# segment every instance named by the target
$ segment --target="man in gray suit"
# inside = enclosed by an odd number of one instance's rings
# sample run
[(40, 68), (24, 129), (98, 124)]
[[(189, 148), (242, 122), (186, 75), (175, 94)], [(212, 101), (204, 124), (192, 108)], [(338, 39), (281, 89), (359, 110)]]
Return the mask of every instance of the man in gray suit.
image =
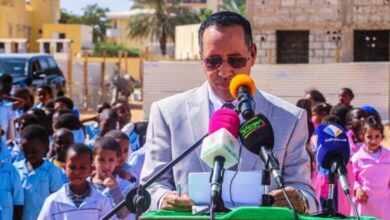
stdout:
[[(200, 53), (202, 64), (207, 80), (202, 86), (161, 100), (152, 104), (149, 120), (149, 125), (147, 133), (145, 162), (141, 177), (141, 181), (145, 182), (165, 165), (176, 157), (207, 133), (210, 116), (226, 102), (236, 103), (229, 91), (229, 84), (232, 77), (239, 73), (250, 74), (251, 67), (255, 64), (257, 49), (252, 39), (251, 27), (248, 21), (240, 15), (230, 12), (220, 12), (213, 15), (203, 22), (199, 30)], [(306, 112), (276, 97), (261, 91), (257, 90), (254, 99), (256, 106), (256, 114), (262, 112), (270, 121), (274, 130), (275, 140), (274, 151), (279, 161), (282, 173), (285, 180), (287, 194), (298, 212), (317, 212), (317, 204), (314, 191), (310, 185), (310, 171), (309, 156), (305, 149), (308, 134), (307, 127)], [(198, 148), (148, 189), (152, 197), (152, 202), (150, 210), (162, 209), (171, 210), (190, 210), (193, 203), (189, 198), (187, 193), (180, 196), (175, 191), (175, 185), (180, 184), (184, 192), (188, 191), (188, 174), (192, 172), (210, 172), (210, 168), (200, 158), (200, 149)], [(261, 171), (264, 166), (259, 157), (251, 153), (241, 146), (241, 154), (237, 170), (242, 171)], [(275, 197), (274, 206), (289, 207), (281, 192), (272, 178), (269, 193)]]

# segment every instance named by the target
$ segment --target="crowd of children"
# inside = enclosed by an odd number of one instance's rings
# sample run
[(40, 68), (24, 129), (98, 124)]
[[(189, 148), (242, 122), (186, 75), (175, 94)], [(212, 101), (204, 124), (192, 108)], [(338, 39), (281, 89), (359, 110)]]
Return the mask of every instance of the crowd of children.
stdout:
[[(373, 216), (381, 219), (390, 220), (390, 215), (388, 209), (390, 206), (390, 151), (381, 145), (384, 138), (384, 127), (382, 124), (380, 115), (374, 107), (366, 105), (359, 107), (353, 107), (351, 103), (354, 97), (353, 91), (348, 88), (342, 88), (338, 94), (339, 102), (333, 106), (327, 103), (325, 98), (320, 91), (314, 89), (307, 92), (305, 97), (297, 102), (297, 106), (305, 109), (308, 113), (308, 130), (310, 137), (318, 125), (322, 123), (338, 125), (346, 130), (350, 149), (350, 160), (346, 165), (348, 173), (348, 181), (351, 186), (351, 193), (359, 215), (366, 216)], [(316, 163), (315, 154), (316, 149), (313, 149), (309, 139), (306, 147), (308, 152), (311, 156), (312, 172), (311, 180), (316, 192), (320, 205), (323, 210), (327, 208), (326, 204), (329, 189), (328, 180), (329, 171), (322, 168)], [(334, 189), (334, 208), (341, 214), (347, 216), (355, 214), (352, 209), (347, 198), (338, 185)]]
[[(131, 122), (130, 104), (126, 101), (119, 101), (111, 105), (105, 103), (99, 106), (96, 116), (81, 121), (79, 112), (74, 106), (71, 98), (63, 96), (54, 97), (49, 86), (39, 86), (36, 91), (36, 104), (34, 104), (34, 97), (29, 90), (23, 88), (17, 89), (13, 88), (13, 78), (6, 74), (0, 77), (0, 180), (0, 219), (6, 220), (11, 219), (99, 219), (125, 198), (126, 194), (138, 185), (141, 171), (143, 165), (144, 151), (141, 147), (144, 142), (144, 134), (136, 131), (136, 125)], [(115, 217), (119, 219), (135, 219), (134, 215), (124, 208), (117, 213)]]
[[(12, 78), (8, 75), (1, 75), (0, 83), (0, 219), (77, 219), (81, 216), (85, 219), (98, 219), (105, 215), (111, 208), (123, 200), (128, 192), (138, 185), (145, 155), (143, 146), (145, 134), (136, 131), (137, 125), (131, 122), (130, 104), (126, 101), (119, 101), (113, 104), (103, 103), (98, 106), (96, 115), (81, 120), (79, 112), (74, 107), (72, 99), (64, 96), (54, 97), (49, 86), (39, 86), (36, 91), (36, 104), (34, 104), (34, 96), (26, 89), (12, 90)], [(381, 145), (384, 135), (384, 130), (379, 113), (371, 106), (352, 107), (351, 102), (355, 96), (350, 88), (342, 88), (338, 94), (339, 102), (332, 107), (318, 90), (309, 90), (305, 97), (297, 102), (297, 106), (305, 109), (308, 116), (309, 137), (314, 133), (315, 128), (322, 123), (333, 123), (338, 124), (345, 129), (349, 140), (351, 158), (347, 166), (353, 196), (360, 215), (368, 215), (390, 220), (386, 207), (390, 207), (390, 152)], [(309, 139), (306, 146), (311, 159), (312, 183), (323, 208), (328, 194), (328, 171), (319, 167)], [(353, 214), (348, 201), (340, 190), (335, 190), (335, 204), (338, 212), (347, 215)], [(120, 219), (134, 219), (134, 215), (124, 208), (115, 215)]]

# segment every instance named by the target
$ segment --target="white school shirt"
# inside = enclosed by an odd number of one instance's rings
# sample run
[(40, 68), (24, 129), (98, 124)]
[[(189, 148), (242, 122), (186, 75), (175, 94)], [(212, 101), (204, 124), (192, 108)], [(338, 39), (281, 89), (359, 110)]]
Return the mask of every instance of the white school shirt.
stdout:
[(89, 196), (85, 198), (78, 208), (71, 199), (67, 196), (66, 191), (66, 186), (64, 185), (60, 190), (50, 195), (45, 201), (41, 211), (38, 217), (38, 220), (71, 220), (75, 219), (90, 220), (96, 220), (101, 218), (112, 209), (111, 200), (98, 191), (91, 186), (91, 192)]

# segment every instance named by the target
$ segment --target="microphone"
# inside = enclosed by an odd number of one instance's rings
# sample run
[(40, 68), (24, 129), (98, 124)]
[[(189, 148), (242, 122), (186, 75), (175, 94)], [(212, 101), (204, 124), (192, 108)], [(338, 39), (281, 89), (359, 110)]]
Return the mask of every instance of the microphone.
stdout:
[(234, 99), (237, 99), (237, 106), (239, 113), (241, 113), (244, 119), (247, 120), (254, 116), (255, 103), (254, 102), (253, 97), (256, 91), (256, 87), (254, 82), (252, 78), (249, 76), (245, 74), (238, 74), (233, 77), (231, 81), (230, 80), (229, 89), (231, 94)]
[(242, 124), (239, 130), (240, 139), (245, 148), (254, 154), (259, 155), (261, 159), (264, 163), (266, 168), (274, 177), (277, 184), (279, 188), (284, 188), (284, 181), (279, 167), (279, 163), (275, 155), (272, 151), (274, 144), (274, 136), (273, 129), (270, 122), (264, 115), (260, 113)]
[(238, 163), (238, 154), (237, 149), (238, 141), (237, 141), (240, 122), (239, 118), (236, 112), (228, 108), (224, 108), (216, 111), (213, 115), (210, 120), (208, 135), (203, 141), (201, 151), (201, 158), (208, 166), (213, 168), (213, 170), (210, 178), (211, 188), (211, 198), (213, 202), (217, 202), (217, 199), (220, 198), (223, 178), (224, 169), (228, 169)]
[(313, 149), (317, 149), (317, 158), (318, 162), (322, 168), (327, 169), (334, 173), (338, 175), (341, 188), (345, 194), (350, 194), (350, 189), (349, 184), (347, 178), (347, 174), (346, 165), (348, 162), (350, 154), (350, 149), (348, 139), (346, 134), (342, 127), (338, 125), (332, 124), (321, 124), (315, 129), (314, 135), (312, 139), (313, 145)]

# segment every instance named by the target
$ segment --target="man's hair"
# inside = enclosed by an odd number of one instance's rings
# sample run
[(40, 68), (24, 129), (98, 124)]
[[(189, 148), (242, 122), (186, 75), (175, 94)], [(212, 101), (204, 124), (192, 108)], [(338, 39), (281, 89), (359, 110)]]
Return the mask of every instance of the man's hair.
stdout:
[(41, 143), (47, 147), (49, 146), (49, 136), (47, 131), (44, 126), (38, 125), (30, 125), (26, 127), (25, 127), (22, 132), (21, 135), (21, 139), (31, 140), (33, 139), (37, 139), (42, 142)]
[(72, 100), (73, 99), (68, 98), (70, 97), (61, 96), (59, 97), (57, 97), (54, 102), (55, 103), (59, 103), (57, 102), (64, 103), (67, 107), (68, 109), (72, 110), (74, 106), (74, 104)]
[(4, 74), (0, 76), (0, 83), (13, 83), (13, 77), (9, 74)]
[(250, 24), (248, 20), (242, 16), (234, 12), (222, 11), (223, 12), (218, 12), (212, 15), (205, 20), (201, 25), (198, 32), (199, 47), (201, 54), (203, 50), (203, 36), (204, 32), (207, 28), (211, 26), (222, 27), (229, 27), (237, 25), (242, 27), (244, 31), (245, 37), (245, 42), (248, 48), (248, 50), (251, 50), (253, 42), (252, 32)]
[(129, 142), (129, 137), (125, 133), (120, 130), (112, 130), (108, 132), (103, 136), (106, 137), (110, 137), (121, 140), (128, 140)]
[(98, 137), (95, 142), (94, 145), (93, 150), (94, 148), (94, 155), (104, 150), (110, 150), (115, 152), (117, 157), (119, 158), (122, 155), (120, 146), (118, 142), (112, 137)]
[(82, 143), (75, 143), (71, 145), (67, 151), (67, 155), (70, 151), (74, 151), (77, 154), (89, 154), (90, 156), (90, 160), (92, 163), (93, 159), (93, 152), (86, 144)]

